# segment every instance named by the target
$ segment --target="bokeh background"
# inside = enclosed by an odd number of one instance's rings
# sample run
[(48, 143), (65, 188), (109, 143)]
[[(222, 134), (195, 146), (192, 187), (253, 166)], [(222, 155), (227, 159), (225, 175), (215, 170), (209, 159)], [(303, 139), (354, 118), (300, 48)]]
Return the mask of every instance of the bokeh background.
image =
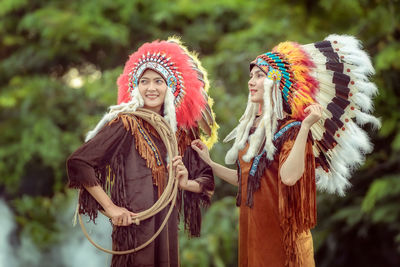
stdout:
[[(364, 165), (352, 177), (352, 187), (344, 198), (318, 193), (318, 225), (313, 231), (316, 264), (321, 267), (356, 266), (380, 267), (400, 266), (400, 178), (400, 2), (396, 0), (270, 0), (266, 1), (246, 0), (84, 0), (0, 0), (0, 263), (0, 267), (29, 266), (107, 266), (103, 253), (93, 251), (78, 227), (73, 228), (71, 222), (77, 193), (66, 188), (65, 160), (69, 154), (82, 144), (85, 135), (105, 113), (108, 106), (116, 103), (116, 81), (129, 54), (136, 50), (142, 43), (178, 34), (190, 50), (196, 50), (209, 74), (211, 85), (210, 94), (215, 100), (214, 110), (220, 127), (219, 135), (220, 141), (233, 129), (244, 110), (247, 96), (248, 65), (251, 59), (282, 41), (291, 40), (304, 44), (321, 40), (331, 33), (354, 35), (362, 41), (372, 60), (377, 73), (372, 78), (379, 88), (379, 96), (375, 99), (376, 115), (382, 118), (382, 128), (377, 132), (367, 127), (375, 146), (374, 152), (368, 156)], [(236, 188), (217, 179), (217, 183), (212, 205), (204, 215), (202, 237), (190, 239), (182, 232), (180, 236), (180, 253), (182, 266), (237, 266), (237, 223), (238, 211), (234, 204)], [(214, 161), (222, 163), (228, 146), (220, 143), (211, 150)], [(94, 228), (99, 229), (104, 226), (100, 223)], [(108, 234), (99, 237), (107, 239)]]

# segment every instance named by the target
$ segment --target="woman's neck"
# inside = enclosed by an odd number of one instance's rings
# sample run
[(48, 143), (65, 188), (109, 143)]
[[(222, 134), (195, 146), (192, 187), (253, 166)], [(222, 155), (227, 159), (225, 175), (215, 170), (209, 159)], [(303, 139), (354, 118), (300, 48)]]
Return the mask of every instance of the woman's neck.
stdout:
[(263, 112), (263, 105), (264, 104), (260, 103), (258, 109), (257, 116), (262, 116)]

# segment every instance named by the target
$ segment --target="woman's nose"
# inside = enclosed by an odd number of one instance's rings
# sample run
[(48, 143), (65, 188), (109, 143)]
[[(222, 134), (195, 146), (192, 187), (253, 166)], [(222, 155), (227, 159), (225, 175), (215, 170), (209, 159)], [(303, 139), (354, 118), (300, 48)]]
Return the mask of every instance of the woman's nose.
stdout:
[(156, 84), (152, 82), (150, 84), (149, 82), (148, 90), (156, 90)]
[(249, 78), (248, 85), (250, 86), (254, 85), (253, 78), (251, 78), (250, 80)]

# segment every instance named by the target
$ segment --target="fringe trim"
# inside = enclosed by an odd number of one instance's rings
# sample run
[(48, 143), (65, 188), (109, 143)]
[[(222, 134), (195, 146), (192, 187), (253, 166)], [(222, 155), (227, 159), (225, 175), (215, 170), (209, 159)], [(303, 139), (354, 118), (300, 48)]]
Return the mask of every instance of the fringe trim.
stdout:
[(198, 137), (198, 135), (196, 136), (197, 133), (192, 132), (194, 133), (190, 134), (194, 136), (194, 138), (191, 138), (187, 132), (186, 134), (186, 131), (180, 128), (177, 132), (176, 134), (176, 138), (178, 143), (178, 150), (180, 155), (184, 155), (185, 152), (188, 146), (190, 146), (192, 141)]
[[(132, 225), (123, 227), (119, 227), (113, 226), (112, 238), (113, 242), (112, 249), (118, 251), (128, 250), (138, 246), (137, 237), (136, 239), (138, 227), (133, 223)], [(136, 254), (131, 252), (131, 254), (121, 255), (112, 255), (111, 267), (131, 266), (135, 266), (135, 260)]]
[[(196, 177), (192, 177), (189, 169), (189, 179), (194, 180), (199, 183), (202, 189), (202, 193), (197, 193), (186, 191), (179, 190), (177, 202), (179, 215), (183, 214), (182, 213), (182, 205), (183, 207), (184, 229), (188, 233), (190, 237), (199, 237), (201, 232), (202, 215), (201, 210), (203, 208), (208, 208), (211, 203), (211, 196), (206, 192), (210, 191), (214, 191), (214, 182), (207, 179), (203, 179)], [(179, 154), (189, 156), (189, 154), (185, 152), (190, 145), (193, 140), (199, 138), (199, 132), (198, 128), (193, 128), (189, 131), (185, 131), (184, 129), (178, 129), (176, 136), (177, 137)]]
[(249, 176), (247, 186), (247, 194), (246, 205), (251, 208), (254, 204), (253, 197), (254, 192), (255, 192), (260, 188), (261, 180), (266, 169), (271, 165), (272, 161), (266, 158), (266, 154), (267, 153), (263, 152), (260, 158), (260, 163), (253, 177), (250, 173)]
[(110, 166), (105, 166), (103, 174), (105, 176), (107, 185), (107, 180), (111, 180), (111, 177), (115, 177), (114, 183), (111, 189), (110, 187), (111, 198), (116, 205), (127, 208), (127, 204), (126, 200), (127, 198), (125, 188), (124, 161), (124, 155), (118, 154), (114, 159)]
[[(264, 150), (259, 156), (259, 163), (256, 171), (254, 175), (248, 174), (247, 192), (247, 196), (246, 205), (251, 208), (253, 205), (253, 195), (260, 187), (261, 180), (264, 175), (265, 171), (273, 162), (267, 158)], [(285, 131), (282, 135), (272, 142), (275, 148), (276, 146), (277, 152), (281, 150), (283, 144), (288, 140), (294, 140), (297, 136), (300, 129), (300, 125), (291, 126), (290, 130)], [(278, 128), (276, 129), (280, 129), (286, 125), (287, 125), (288, 119), (278, 121)], [(239, 205), (240, 207), (241, 201), (237, 201)], [(237, 193), (241, 195), (241, 190)], [(280, 153), (276, 153), (277, 156)]]
[[(279, 209), (281, 228), (283, 231), (283, 240), (286, 257), (286, 261), (285, 265), (291, 267), (296, 267), (301, 265), (302, 261), (296, 242), (299, 235), (303, 232), (314, 227), (316, 224), (316, 217), (315, 182), (309, 180), (315, 180), (314, 171), (314, 164), (308, 164), (306, 174), (293, 186), (287, 186), (280, 182), (278, 186), (279, 194)], [(308, 163), (313, 159), (312, 155), (307, 155), (306, 159)]]
[(205, 194), (201, 193), (194, 193), (186, 190), (183, 194), (183, 207), (184, 223), (185, 231), (187, 231), (191, 237), (199, 237), (201, 232), (201, 227), (202, 219), (201, 208), (208, 208), (211, 202), (209, 197), (205, 196)]
[(240, 207), (241, 203), (242, 189), (241, 185), (242, 181), (241, 169), (240, 162), (239, 160), (236, 161), (237, 167), (238, 184), (238, 192), (236, 198), (236, 206), (239, 207)]
[(111, 121), (109, 125), (118, 121), (121, 120), (126, 130), (131, 132), (134, 137), (135, 143), (135, 147), (141, 157), (146, 160), (146, 166), (151, 169), (153, 178), (153, 184), (157, 186), (158, 190), (158, 197), (160, 197), (166, 186), (166, 173), (164, 164), (159, 151), (152, 138), (151, 137), (150, 133), (154, 136), (160, 138), (156, 130), (141, 119), (131, 114), (119, 114), (118, 117)]
[(82, 189), (79, 194), (79, 214), (84, 214), (88, 216), (90, 220), (92, 220), (95, 224), (98, 213), (98, 210), (102, 210), (102, 208), (100, 204), (94, 199), (86, 189)]
[[(306, 151), (306, 164), (303, 176), (292, 186), (288, 186), (279, 181), (278, 184), (279, 210), (281, 228), (283, 232), (283, 241), (286, 257), (285, 266), (292, 267), (301, 266), (302, 262), (296, 243), (298, 236), (303, 232), (316, 226), (316, 195), (315, 172), (315, 162), (313, 157), (312, 146), (307, 146)], [(293, 134), (289, 138), (293, 140)], [(309, 139), (312, 137), (309, 134)]]
[[(283, 232), (283, 241), (286, 258), (285, 267), (299, 267), (302, 261), (296, 243), (298, 236), (303, 232), (316, 226), (316, 195), (315, 172), (315, 162), (313, 157), (312, 146), (307, 146), (306, 165), (305, 173), (301, 179), (293, 186), (287, 186), (278, 180), (279, 213), (280, 219), (280, 225)], [(258, 167), (254, 175), (249, 174), (248, 178), (247, 197), (246, 205), (251, 208), (253, 205), (253, 194), (259, 189), (261, 181), (266, 169), (270, 166), (272, 162), (266, 158), (266, 154), (264, 151), (260, 156)], [(300, 124), (292, 127), (281, 136), (274, 141), (274, 145), (279, 152), (285, 142), (291, 140), (295, 140), (300, 129)], [(237, 196), (237, 206), (241, 206), (241, 187), (239, 186), (239, 190)], [(288, 124), (288, 120), (280, 120), (278, 130)], [(238, 171), (239, 185), (241, 184), (241, 172), (239, 160), (237, 161)], [(310, 132), (308, 138), (312, 140)]]

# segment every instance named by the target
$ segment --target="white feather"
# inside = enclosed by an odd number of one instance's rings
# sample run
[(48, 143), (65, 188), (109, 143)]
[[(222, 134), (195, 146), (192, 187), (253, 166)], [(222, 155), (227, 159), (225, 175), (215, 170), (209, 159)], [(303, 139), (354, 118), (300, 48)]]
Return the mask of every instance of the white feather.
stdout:
[(374, 128), (375, 129), (379, 129), (381, 126), (381, 120), (373, 116), (362, 112), (358, 110), (355, 110), (354, 112), (356, 117), (357, 123), (362, 126), (368, 123), (370, 123)]
[(353, 98), (355, 103), (360, 107), (362, 111), (371, 112), (373, 111), (373, 103), (371, 99), (366, 95), (360, 92), (354, 94)]
[(235, 127), (224, 139), (223, 142), (225, 143), (229, 142), (237, 137), (237, 128), (239, 127)]
[(378, 90), (375, 84), (370, 82), (359, 81), (355, 81), (355, 83), (354, 87), (358, 88), (359, 91), (370, 97), (373, 97), (377, 95), (378, 94)]
[(346, 129), (347, 127), (346, 134), (350, 136), (348, 136), (349, 142), (353, 145), (358, 149), (359, 149), (364, 153), (368, 153), (372, 152), (373, 146), (369, 139), (369, 138), (365, 131), (356, 125), (354, 122), (350, 121), (350, 122), (346, 124)]

